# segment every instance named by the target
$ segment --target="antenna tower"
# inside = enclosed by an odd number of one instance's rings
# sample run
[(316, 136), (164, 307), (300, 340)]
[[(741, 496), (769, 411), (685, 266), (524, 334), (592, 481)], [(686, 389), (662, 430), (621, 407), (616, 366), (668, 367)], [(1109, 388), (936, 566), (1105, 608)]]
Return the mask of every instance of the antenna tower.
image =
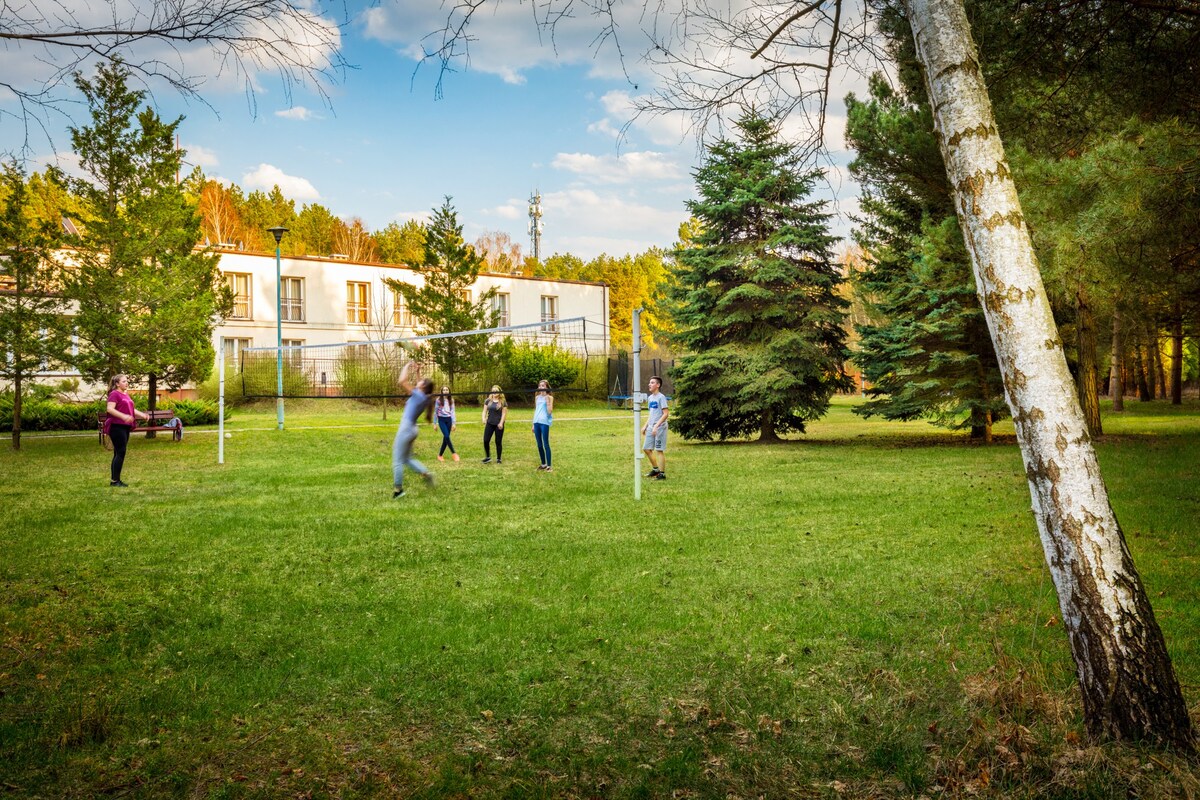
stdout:
[(529, 200), (529, 233), (532, 243), (532, 253), (534, 260), (540, 262), (541, 236), (543, 229), (541, 199), (540, 191), (535, 190)]

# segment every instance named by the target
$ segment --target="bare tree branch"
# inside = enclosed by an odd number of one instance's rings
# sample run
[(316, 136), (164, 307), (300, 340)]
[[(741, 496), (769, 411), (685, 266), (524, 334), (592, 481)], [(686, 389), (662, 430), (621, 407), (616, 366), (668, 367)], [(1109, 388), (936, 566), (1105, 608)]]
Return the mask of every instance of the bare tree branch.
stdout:
[(780, 34), (790, 26), (821, 6), (824, 0), (814, 0), (816, 1), (806, 6), (790, 16), (771, 33), (760, 47), (751, 54), (751, 58), (756, 58), (771, 45)]
[(341, 29), (347, 16), (343, 7), (340, 22), (326, 15), (321, 7), (299, 0), (93, 0), (85, 6), (52, 1), (31, 3), (0, 3), (0, 57), (8, 56), (1, 85), (16, 98), (16, 110), (0, 109), (0, 123), (20, 124), (25, 129), (21, 152), (29, 152), (31, 131), (40, 131), (51, 144), (49, 117), (56, 113), (66, 117), (66, 109), (73, 103), (70, 80), (75, 73), (86, 70), (94, 62), (120, 57), (149, 89), (160, 83), (188, 98), (204, 102), (201, 91), (218, 82), (236, 81), (244, 87), (252, 113), (256, 112), (254, 84), (259, 73), (274, 72), (283, 83), (286, 99), (297, 85), (310, 86), (328, 101), (326, 86), (349, 66), (340, 55)]

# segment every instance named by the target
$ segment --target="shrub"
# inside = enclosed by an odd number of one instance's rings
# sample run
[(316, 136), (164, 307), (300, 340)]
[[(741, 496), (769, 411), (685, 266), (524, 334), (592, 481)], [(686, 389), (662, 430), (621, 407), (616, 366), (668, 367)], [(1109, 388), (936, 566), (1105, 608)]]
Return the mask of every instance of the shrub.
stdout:
[[(98, 414), (104, 407), (104, 401), (100, 400), (84, 403), (62, 403), (54, 398), (54, 389), (47, 387), (36, 387), (23, 399), (21, 427), (23, 431), (90, 430), (96, 427)], [(13, 411), (15, 396), (12, 391), (0, 393), (0, 429), (11, 431), (13, 423)]]
[[(219, 418), (219, 410), (218, 403), (210, 400), (184, 400), (165, 400), (159, 404), (159, 408), (166, 408), (172, 410), (185, 426), (218, 424)], [(231, 409), (226, 405), (225, 414), (226, 421), (231, 417)]]
[[(242, 376), (237, 370), (236, 364), (232, 362), (227, 362), (225, 377), (225, 403), (227, 408), (232, 405), (239, 405), (252, 402), (244, 396)], [(202, 400), (218, 402), (220, 394), (220, 383), (218, 370), (214, 369), (211, 375), (204, 381), (196, 385), (197, 396)]]
[(340, 385), (341, 395), (347, 397), (373, 398), (397, 395), (402, 362), (397, 357), (377, 357), (373, 354), (357, 354), (353, 352), (346, 352), (338, 361), (336, 367), (336, 379)]
[[(232, 376), (227, 366), (226, 379), (227, 398), (232, 391), (242, 392), (253, 397), (275, 397), (278, 385), (277, 374), (277, 360), (274, 353), (259, 352), (249, 359), (244, 372), (233, 371)], [(306, 363), (288, 359), (285, 355), (283, 362), (282, 380), (284, 397), (306, 397), (313, 395), (313, 376)]]
[(504, 367), (510, 383), (514, 389), (526, 389), (535, 387), (540, 380), (547, 380), (552, 388), (564, 387), (572, 384), (581, 372), (582, 364), (579, 358), (556, 345), (540, 346), (525, 341), (513, 345), (502, 354)]

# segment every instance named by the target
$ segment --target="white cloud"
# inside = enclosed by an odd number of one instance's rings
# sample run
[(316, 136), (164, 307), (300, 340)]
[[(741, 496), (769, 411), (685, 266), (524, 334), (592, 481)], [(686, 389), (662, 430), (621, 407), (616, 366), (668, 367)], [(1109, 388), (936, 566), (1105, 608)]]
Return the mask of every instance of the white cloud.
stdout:
[(528, 202), (515, 199), (511, 199), (505, 203), (496, 207), (483, 209), (483, 213), (488, 216), (496, 217), (505, 220), (516, 220), (521, 219), (527, 215)]
[(428, 210), (423, 210), (419, 211), (398, 211), (393, 214), (389, 220), (402, 224), (411, 220), (422, 224), (426, 224), (430, 222), (432, 218), (432, 213)]
[[(544, 7), (520, 3), (493, 3), (474, 13), (469, 24), (469, 49), (464, 51), (461, 44), (455, 54), (459, 58), (454, 66), (496, 75), (507, 83), (524, 83), (524, 72), (537, 66), (584, 65), (593, 77), (625, 80), (627, 75), (635, 81), (649, 79), (651, 75), (636, 53), (628, 49), (628, 41), (641, 39), (640, 32), (647, 21), (639, 3), (616, 4), (612, 8), (626, 51), (623, 63), (615, 38), (598, 36), (607, 23), (595, 13), (579, 13), (560, 17), (551, 30), (536, 23), (544, 20)], [(424, 52), (438, 49), (442, 44), (442, 31), (461, 20), (460, 14), (437, 3), (406, 0), (383, 0), (365, 12), (361, 16), (364, 35), (390, 45), (408, 58), (419, 60)]]
[(219, 159), (214, 151), (200, 145), (186, 144), (182, 147), (186, 151), (185, 162), (193, 166), (198, 166), (205, 170), (219, 165)]
[(662, 153), (649, 151), (598, 156), (584, 153), (558, 153), (551, 163), (554, 168), (568, 172), (594, 183), (615, 184), (676, 179), (682, 174), (678, 164)]
[(320, 118), (313, 111), (303, 106), (295, 106), (288, 109), (275, 111), (275, 116), (286, 119), (300, 121), (307, 121)]
[(603, 192), (586, 189), (571, 189), (543, 194), (544, 223), (543, 252), (572, 252), (584, 258), (591, 258), (603, 251), (615, 255), (642, 251), (653, 245), (666, 247), (676, 240), (679, 224), (688, 216), (681, 202), (667, 200), (667, 208), (639, 202), (619, 192)]
[(686, 142), (692, 134), (691, 119), (685, 112), (651, 114), (645, 113), (638, 115), (637, 104), (646, 97), (638, 97), (625, 90), (611, 90), (599, 99), (605, 115), (602, 119), (589, 125), (589, 132), (597, 132), (619, 140), (631, 131), (640, 132), (656, 145), (677, 147)]
[(273, 186), (278, 185), (284, 196), (297, 201), (315, 201), (320, 199), (320, 194), (312, 184), (305, 178), (287, 175), (277, 167), (262, 162), (257, 168), (245, 174), (242, 179), (241, 184), (245, 189), (260, 189), (268, 192)]

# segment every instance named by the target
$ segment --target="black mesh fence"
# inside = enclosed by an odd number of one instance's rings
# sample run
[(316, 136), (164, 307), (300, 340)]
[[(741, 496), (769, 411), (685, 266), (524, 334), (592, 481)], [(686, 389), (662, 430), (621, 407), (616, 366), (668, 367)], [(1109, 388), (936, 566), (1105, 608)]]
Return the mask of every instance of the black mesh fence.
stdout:
[(669, 397), (674, 395), (673, 381), (670, 372), (675, 363), (674, 359), (642, 359), (640, 365), (642, 386), (638, 387), (633, 386), (633, 369), (634, 363), (630, 355), (624, 352), (608, 358), (607, 380), (608, 400), (615, 405), (630, 405), (634, 390), (647, 392), (650, 377), (657, 375), (662, 379), (662, 393)]
[(540, 379), (549, 380), (556, 392), (588, 392), (589, 362), (602, 356), (604, 344), (601, 332), (590, 340), (587, 322), (583, 317), (566, 320), (476, 331), (396, 339), (276, 348), (247, 348), (242, 351), (240, 374), (245, 397), (394, 399), (405, 394), (399, 383), (401, 371), (410, 360), (416, 364), (416, 375), (431, 377), (438, 389), (447, 385), (456, 396), (484, 395), (496, 384), (509, 394), (532, 392)]

